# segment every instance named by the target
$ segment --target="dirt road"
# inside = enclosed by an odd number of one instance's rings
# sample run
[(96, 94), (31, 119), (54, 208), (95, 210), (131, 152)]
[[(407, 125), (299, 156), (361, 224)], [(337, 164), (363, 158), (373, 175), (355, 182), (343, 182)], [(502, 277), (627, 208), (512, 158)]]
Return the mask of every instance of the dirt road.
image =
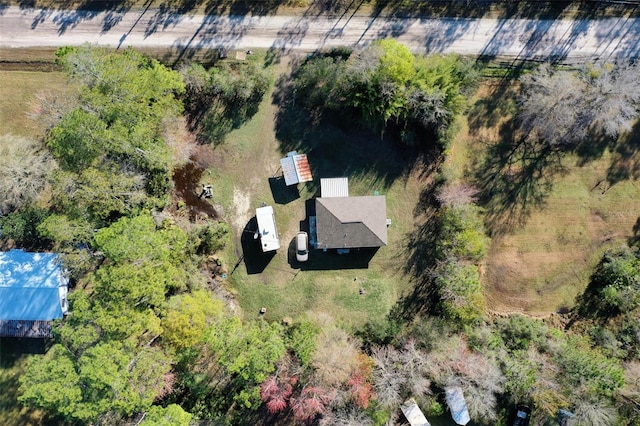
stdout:
[(410, 46), (415, 53), (450, 52), (529, 59), (552, 58), (563, 59), (640, 57), (640, 18), (615, 18), (596, 20), (463, 19), (383, 18), (344, 15), (337, 18), (295, 16), (211, 16), (175, 14), (161, 9), (98, 12), (84, 11), (80, 12), (40, 9), (23, 9), (16, 7), (0, 7), (0, 46), (13, 48), (76, 45), (87, 42), (116, 47), (162, 47), (180, 50), (223, 47), (243, 49), (268, 48), (284, 52), (295, 50), (307, 51), (336, 46), (364, 46), (376, 39), (392, 37)]

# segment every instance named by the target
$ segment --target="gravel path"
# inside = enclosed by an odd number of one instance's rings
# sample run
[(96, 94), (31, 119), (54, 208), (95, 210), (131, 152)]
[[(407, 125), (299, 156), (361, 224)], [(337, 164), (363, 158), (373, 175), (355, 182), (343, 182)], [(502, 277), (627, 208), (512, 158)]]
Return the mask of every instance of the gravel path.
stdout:
[(43, 9), (21, 9), (17, 7), (0, 7), (0, 46), (16, 48), (76, 45), (88, 42), (117, 47), (171, 48), (180, 51), (221, 47), (244, 49), (268, 48), (284, 52), (295, 50), (307, 51), (338, 46), (364, 46), (377, 39), (392, 37), (409, 46), (416, 53), (450, 52), (529, 59), (634, 58), (640, 57), (640, 18), (615, 18), (595, 20), (467, 19), (381, 18), (344, 15), (339, 18), (287, 16), (211, 16), (174, 14), (158, 9), (153, 9), (119, 12), (60, 11)]

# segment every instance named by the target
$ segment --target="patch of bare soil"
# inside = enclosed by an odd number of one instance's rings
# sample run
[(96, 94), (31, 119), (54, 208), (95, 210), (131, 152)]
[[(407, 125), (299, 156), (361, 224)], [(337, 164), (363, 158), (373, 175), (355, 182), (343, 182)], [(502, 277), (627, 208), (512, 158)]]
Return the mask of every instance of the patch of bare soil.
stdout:
[(240, 233), (250, 218), (250, 212), (251, 198), (250, 193), (246, 191), (242, 191), (236, 187), (234, 187), (233, 194), (233, 206), (235, 211), (233, 216), (231, 220), (234, 227)]
[(201, 184), (201, 179), (204, 172), (213, 160), (213, 155), (210, 146), (199, 146), (189, 162), (174, 172), (173, 178), (175, 187), (174, 194), (177, 209), (187, 209), (189, 220), (193, 222), (197, 219), (201, 219), (220, 220), (221, 218), (215, 208), (205, 196), (204, 183)]

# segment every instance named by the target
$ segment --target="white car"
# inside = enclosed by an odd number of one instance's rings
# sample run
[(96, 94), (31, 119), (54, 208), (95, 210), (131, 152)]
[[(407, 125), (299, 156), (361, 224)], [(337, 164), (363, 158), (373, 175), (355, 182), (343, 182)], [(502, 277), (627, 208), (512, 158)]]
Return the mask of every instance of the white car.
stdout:
[(306, 232), (300, 231), (296, 236), (295, 242), (296, 258), (297, 262), (304, 262), (308, 261), (309, 256), (308, 237)]

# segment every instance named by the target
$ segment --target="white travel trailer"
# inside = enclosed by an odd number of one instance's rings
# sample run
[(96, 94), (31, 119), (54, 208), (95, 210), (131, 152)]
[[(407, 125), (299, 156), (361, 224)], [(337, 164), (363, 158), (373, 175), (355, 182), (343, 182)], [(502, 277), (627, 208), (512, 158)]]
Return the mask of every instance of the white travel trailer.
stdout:
[(262, 251), (267, 252), (274, 251), (280, 248), (280, 244), (276, 225), (274, 212), (272, 206), (264, 206), (256, 209), (256, 216), (258, 227), (256, 232), (260, 240)]

